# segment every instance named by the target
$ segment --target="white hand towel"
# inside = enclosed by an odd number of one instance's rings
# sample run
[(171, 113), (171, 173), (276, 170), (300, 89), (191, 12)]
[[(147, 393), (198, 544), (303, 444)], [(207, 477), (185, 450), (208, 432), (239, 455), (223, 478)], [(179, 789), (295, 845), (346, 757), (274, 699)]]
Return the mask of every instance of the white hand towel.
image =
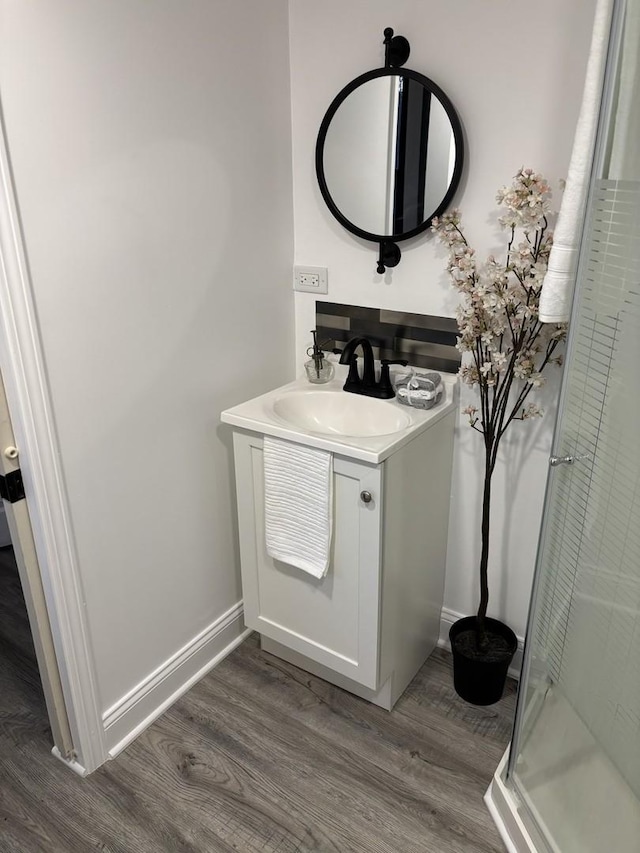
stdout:
[(539, 321), (547, 323), (562, 323), (569, 319), (580, 240), (602, 95), (602, 88), (611, 23), (613, 0), (598, 0), (595, 15), (594, 26), (580, 114), (577, 125), (564, 195), (554, 235), (554, 241), (549, 260), (548, 269), (542, 286), (539, 309)]
[(264, 443), (265, 529), (267, 553), (272, 557), (302, 569), (317, 578), (324, 578), (329, 566), (332, 531), (333, 501), (333, 462), (332, 453), (265, 436)]

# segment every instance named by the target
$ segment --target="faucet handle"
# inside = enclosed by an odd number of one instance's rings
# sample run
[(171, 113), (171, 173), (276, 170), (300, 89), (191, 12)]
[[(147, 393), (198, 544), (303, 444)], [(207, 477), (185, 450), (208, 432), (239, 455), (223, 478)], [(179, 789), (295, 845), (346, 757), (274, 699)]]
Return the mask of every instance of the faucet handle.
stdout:
[(395, 392), (391, 383), (389, 367), (391, 365), (400, 365), (407, 366), (407, 360), (401, 359), (396, 360), (386, 359), (381, 359), (381, 371), (379, 383), (379, 387), (382, 397), (389, 399), (395, 396)]

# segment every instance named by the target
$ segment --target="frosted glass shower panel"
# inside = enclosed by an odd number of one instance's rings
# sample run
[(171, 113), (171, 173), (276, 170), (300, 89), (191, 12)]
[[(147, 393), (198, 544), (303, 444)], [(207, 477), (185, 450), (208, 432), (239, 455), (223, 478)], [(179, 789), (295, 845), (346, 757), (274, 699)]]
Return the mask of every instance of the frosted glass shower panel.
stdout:
[(523, 721), (513, 780), (536, 818), (562, 853), (600, 853), (603, 849), (636, 853), (640, 828), (640, 458), (638, 437), (640, 426), (640, 182), (599, 180), (594, 189), (577, 316), (573, 321), (562, 412), (558, 426), (557, 451), (575, 457), (574, 464), (557, 467), (550, 482), (539, 559), (539, 594), (529, 637), (532, 652), (526, 698), (519, 711)]
[(578, 461), (567, 471), (559, 471), (548, 539), (548, 562), (556, 569), (546, 588), (540, 616), (540, 639), (547, 648), (549, 673), (636, 793), (640, 797), (640, 459), (638, 452), (640, 405), (638, 370), (640, 356), (640, 192), (637, 183), (604, 181), (598, 183), (595, 197), (591, 249), (585, 279), (574, 355), (569, 366), (568, 389), (563, 420), (564, 441)]

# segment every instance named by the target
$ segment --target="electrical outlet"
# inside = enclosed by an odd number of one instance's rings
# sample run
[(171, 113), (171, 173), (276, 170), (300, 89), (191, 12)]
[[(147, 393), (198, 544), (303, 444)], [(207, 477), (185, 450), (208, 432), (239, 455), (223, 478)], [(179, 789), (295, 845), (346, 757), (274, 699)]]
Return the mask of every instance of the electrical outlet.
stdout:
[(298, 283), (301, 288), (310, 289), (318, 289), (320, 285), (320, 278), (318, 273), (298, 272)]
[(318, 267), (294, 266), (294, 290), (322, 294), (328, 293), (327, 268)]

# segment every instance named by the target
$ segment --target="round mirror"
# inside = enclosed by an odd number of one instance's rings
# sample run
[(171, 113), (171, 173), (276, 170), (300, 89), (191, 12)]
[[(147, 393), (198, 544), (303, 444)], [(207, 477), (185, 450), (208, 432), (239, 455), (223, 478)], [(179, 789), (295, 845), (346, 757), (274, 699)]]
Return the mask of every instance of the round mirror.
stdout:
[(463, 159), (463, 142), (461, 125), (451, 102), (438, 86), (426, 77), (409, 69), (382, 68), (361, 75), (342, 90), (330, 106), (320, 128), (316, 149), (316, 169), (321, 192), (331, 212), (349, 231), (363, 238), (377, 241), (406, 239), (426, 230), (433, 217), (443, 212), (453, 196), (461, 175)]

